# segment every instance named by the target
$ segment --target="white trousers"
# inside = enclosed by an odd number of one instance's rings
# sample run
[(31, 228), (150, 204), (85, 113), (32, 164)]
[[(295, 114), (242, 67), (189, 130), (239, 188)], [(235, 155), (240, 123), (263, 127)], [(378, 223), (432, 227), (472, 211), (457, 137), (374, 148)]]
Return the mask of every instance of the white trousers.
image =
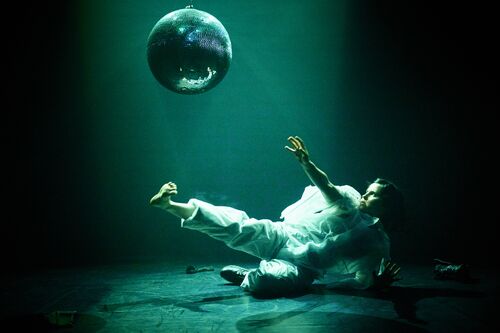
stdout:
[(259, 267), (251, 270), (240, 286), (247, 291), (258, 294), (281, 294), (295, 292), (308, 286), (313, 282), (316, 274), (307, 268), (298, 266), (289, 261), (277, 257), (280, 250), (286, 243), (288, 239), (283, 223), (264, 219), (251, 218), (243, 211), (234, 208), (223, 206), (216, 206), (197, 199), (191, 199), (190, 203), (196, 207), (195, 211), (191, 217), (182, 220), (182, 227), (199, 231), (225, 243), (230, 248), (247, 253), (261, 259)]

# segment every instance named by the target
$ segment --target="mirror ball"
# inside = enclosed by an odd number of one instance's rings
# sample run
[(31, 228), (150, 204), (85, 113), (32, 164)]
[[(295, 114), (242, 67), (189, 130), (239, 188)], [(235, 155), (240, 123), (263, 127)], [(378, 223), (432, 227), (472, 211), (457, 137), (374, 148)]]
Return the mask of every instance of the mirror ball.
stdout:
[(147, 44), (147, 58), (149, 67), (156, 80), (164, 87), (174, 92), (182, 94), (197, 94), (205, 92), (213, 88), (220, 83), (228, 71), (232, 58), (232, 47), (228, 32), (218, 19), (206, 12), (189, 7), (170, 12), (164, 16), (155, 24), (148, 37)]

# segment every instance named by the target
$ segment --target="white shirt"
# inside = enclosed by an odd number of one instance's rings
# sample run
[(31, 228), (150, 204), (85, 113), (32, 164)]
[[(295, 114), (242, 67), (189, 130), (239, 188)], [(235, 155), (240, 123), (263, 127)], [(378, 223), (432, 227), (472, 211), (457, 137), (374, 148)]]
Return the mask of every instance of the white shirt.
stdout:
[(335, 186), (343, 198), (330, 205), (316, 186), (310, 186), (306, 187), (301, 198), (296, 202), (285, 209), (281, 215), (285, 228), (290, 238), (276, 258), (287, 260), (322, 273), (329, 271), (342, 274), (348, 274), (352, 273), (365, 274), (378, 270), (382, 258), (389, 258), (390, 241), (377, 219), (358, 210), (361, 194), (349, 185)]

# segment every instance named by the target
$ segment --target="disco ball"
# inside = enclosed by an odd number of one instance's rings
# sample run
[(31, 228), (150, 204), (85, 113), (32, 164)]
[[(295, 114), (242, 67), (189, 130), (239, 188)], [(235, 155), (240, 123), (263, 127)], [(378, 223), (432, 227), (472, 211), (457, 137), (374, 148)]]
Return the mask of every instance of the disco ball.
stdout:
[(147, 58), (149, 67), (154, 77), (161, 85), (170, 90), (182, 94), (197, 94), (208, 91), (220, 83), (228, 71), (232, 58), (232, 51), (231, 42), (227, 31), (218, 19), (206, 12), (189, 7), (182, 9), (176, 10), (167, 14), (156, 23), (150, 33), (147, 42)]

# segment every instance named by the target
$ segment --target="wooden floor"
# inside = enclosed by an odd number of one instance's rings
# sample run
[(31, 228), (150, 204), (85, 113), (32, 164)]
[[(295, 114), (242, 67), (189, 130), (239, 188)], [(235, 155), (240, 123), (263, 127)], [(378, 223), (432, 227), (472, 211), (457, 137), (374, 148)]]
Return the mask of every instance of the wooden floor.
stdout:
[[(479, 280), (475, 283), (466, 284), (454, 281), (440, 281), (433, 278), (432, 265), (403, 265), (402, 279), (383, 294), (365, 291), (343, 292), (328, 289), (329, 276), (323, 281), (317, 283), (306, 293), (288, 297), (266, 299), (254, 297), (244, 292), (237, 286), (227, 284), (219, 275), (219, 271), (226, 263), (202, 263), (194, 266), (212, 266), (215, 270), (186, 275), (186, 264), (150, 263), (64, 269), (32, 273), (14, 277), (4, 276), (2, 280), (2, 331), (9, 332), (233, 332), (452, 332), (483, 332), (494, 331), (491, 319), (498, 300), (497, 278), (495, 272), (477, 268), (472, 274)], [(72, 320), (73, 325), (66, 327), (54, 327), (55, 318), (46, 316), (53, 315), (60, 310), (58, 320), (61, 325), (64, 319)], [(241, 266), (251, 267), (247, 262)]]

